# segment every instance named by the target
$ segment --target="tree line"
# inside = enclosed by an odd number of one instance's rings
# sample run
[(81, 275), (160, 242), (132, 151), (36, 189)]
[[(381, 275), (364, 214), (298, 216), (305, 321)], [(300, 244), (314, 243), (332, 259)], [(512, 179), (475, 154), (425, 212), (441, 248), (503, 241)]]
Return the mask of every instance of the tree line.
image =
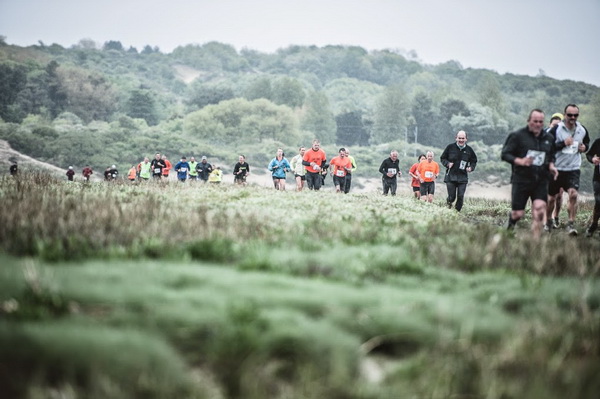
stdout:
[[(562, 110), (565, 104), (575, 102), (582, 110), (582, 121), (594, 136), (600, 128), (600, 88), (583, 82), (561, 81), (541, 75), (534, 77), (498, 73), (483, 69), (463, 68), (457, 60), (431, 66), (419, 62), (414, 55), (388, 50), (367, 51), (357, 46), (291, 46), (269, 54), (247, 49), (237, 51), (230, 45), (215, 42), (180, 46), (167, 55), (149, 44), (140, 51), (112, 40), (100, 45), (86, 38), (68, 49), (56, 44), (25, 47), (9, 45), (0, 37), (0, 115), (4, 125), (0, 132), (13, 145), (36, 155), (35, 140), (41, 138), (60, 154), (64, 144), (71, 142), (88, 143), (90, 148), (103, 148), (105, 141), (166, 146), (178, 152), (175, 146), (190, 140), (195, 144), (210, 143), (214, 146), (271, 141), (295, 147), (317, 136), (324, 144), (359, 145), (376, 145), (397, 140), (441, 149), (459, 129), (469, 132), (469, 140), (491, 145), (502, 143), (508, 132), (523, 125), (530, 108), (540, 107), (550, 114)], [(127, 155), (128, 147), (115, 145), (118, 155)], [(64, 129), (65, 121), (82, 127)]]

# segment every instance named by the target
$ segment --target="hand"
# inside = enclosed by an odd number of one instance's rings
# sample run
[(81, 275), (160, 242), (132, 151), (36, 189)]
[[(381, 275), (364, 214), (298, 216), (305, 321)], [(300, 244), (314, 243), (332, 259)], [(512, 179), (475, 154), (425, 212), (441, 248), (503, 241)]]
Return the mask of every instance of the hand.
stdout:
[(597, 156), (597, 155), (594, 155), (593, 159), (592, 157), (592, 163), (595, 165), (600, 165), (600, 157)]
[(585, 144), (581, 143), (580, 143), (578, 147), (578, 151), (581, 152), (585, 152), (586, 150), (586, 148)]
[(533, 158), (529, 157), (526, 157), (522, 158), (515, 158), (514, 163), (518, 166), (531, 166), (533, 162)]
[(467, 167), (466, 170), (468, 173), (472, 172), (472, 168), (471, 167)]
[(554, 179), (556, 182), (559, 173), (555, 166), (552, 164), (550, 164), (549, 167), (549, 169), (553, 177), (553, 181)]
[(454, 163), (453, 162), (449, 162), (448, 164), (448, 168), (451, 169), (453, 167)]
[(564, 142), (565, 146), (569, 146), (573, 144), (573, 137), (570, 136), (564, 140)]

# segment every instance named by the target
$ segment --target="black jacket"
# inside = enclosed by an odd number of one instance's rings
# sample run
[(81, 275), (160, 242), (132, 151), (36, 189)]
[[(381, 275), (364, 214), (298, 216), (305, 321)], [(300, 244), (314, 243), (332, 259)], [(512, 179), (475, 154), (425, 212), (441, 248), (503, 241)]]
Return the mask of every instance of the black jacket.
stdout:
[[(474, 171), (477, 163), (477, 157), (473, 149), (469, 145), (465, 145), (461, 150), (456, 143), (453, 143), (448, 145), (442, 154), (440, 160), (444, 167), (446, 167), (446, 172), (444, 182), (468, 183), (468, 173), (466, 169), (468, 166)], [(452, 167), (448, 168), (449, 163), (453, 163)]]
[[(591, 163), (594, 156), (595, 155), (600, 157), (600, 138), (594, 141), (586, 155), (587, 160)], [(595, 165), (594, 164), (593, 181), (597, 181), (600, 182), (600, 167)]]
[(211, 164), (207, 162), (206, 163), (200, 162), (196, 164), (196, 170), (201, 180), (208, 180), (209, 175), (212, 171), (213, 169)]
[[(534, 182), (543, 179), (548, 179), (550, 175), (548, 167), (550, 162), (554, 162), (555, 153), (554, 138), (549, 133), (542, 131), (536, 138), (527, 126), (520, 130), (510, 133), (506, 140), (501, 153), (501, 159), (512, 165), (512, 171), (511, 182)], [(526, 157), (529, 151), (538, 151), (544, 158), (540, 165), (520, 166), (514, 164), (515, 158), (522, 158)]]
[[(382, 178), (385, 179), (391, 180), (395, 180), (397, 175), (400, 171), (399, 166), (399, 160), (394, 161), (393, 162), (391, 158), (386, 158), (382, 163), (379, 169), (379, 172), (383, 174)], [(394, 169), (396, 170), (396, 174), (391, 178), (387, 176), (387, 174), (390, 169)]]

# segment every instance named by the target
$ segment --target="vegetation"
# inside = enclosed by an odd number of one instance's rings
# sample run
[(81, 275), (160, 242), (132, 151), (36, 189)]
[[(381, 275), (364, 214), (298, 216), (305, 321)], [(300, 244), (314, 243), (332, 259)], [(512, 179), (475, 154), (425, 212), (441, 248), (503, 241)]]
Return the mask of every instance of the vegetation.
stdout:
[[(179, 184), (67, 183), (43, 174), (23, 174), (17, 178), (1, 177), (0, 252), (0, 356), (7, 367), (0, 374), (0, 384), (9, 396), (265, 398), (316, 397), (368, 399), (402, 397), (595, 398), (600, 388), (600, 284), (599, 239), (571, 238), (558, 232), (533, 242), (526, 219), (512, 235), (501, 228), (509, 203), (469, 198), (460, 214), (439, 204), (429, 204), (406, 197), (384, 197), (376, 193), (337, 195), (331, 191), (281, 192), (254, 186)], [(592, 204), (583, 202), (576, 222), (582, 226), (590, 214)]]
[[(404, 197), (384, 197), (375, 192), (339, 196), (330, 191), (281, 192), (254, 186), (176, 184), (172, 182), (131, 184), (125, 182), (71, 183), (21, 165), (18, 178), (0, 175), (0, 386), (5, 397), (167, 398), (423, 398), (595, 398), (600, 390), (600, 268), (598, 239), (570, 238), (558, 232), (535, 241), (530, 238), (527, 217), (512, 235), (501, 229), (509, 204), (499, 201), (468, 198), (462, 213)], [(292, 46), (269, 55), (216, 42), (178, 47), (169, 55), (147, 44), (140, 52), (112, 39), (101, 46), (87, 39), (68, 49), (55, 44), (23, 48), (5, 44), (0, 36), (0, 137), (19, 152), (60, 167), (92, 165), (98, 175), (110, 164), (122, 172), (157, 151), (172, 159), (205, 155), (228, 175), (240, 152), (246, 155), (254, 173), (261, 173), (279, 146), (290, 156), (317, 137), (329, 155), (348, 145), (359, 166), (355, 177), (378, 177), (377, 168), (393, 148), (399, 150), (403, 172), (409, 169), (418, 154), (433, 149), (438, 157), (460, 128), (466, 130), (480, 161), (471, 179), (506, 185), (511, 170), (498, 156), (507, 133), (524, 125), (528, 110), (538, 107), (554, 114), (570, 102), (580, 104), (581, 120), (595, 139), (600, 129), (600, 88), (586, 83), (515, 75), (462, 67), (456, 60), (437, 65), (422, 65), (414, 55), (387, 50), (369, 51), (353, 46)], [(591, 211), (591, 203), (581, 202), (576, 224), (584, 226)], [(582, 168), (582, 191), (591, 191), (591, 167)]]
[[(125, 49), (119, 41), (112, 40), (100, 45), (86, 39), (71, 48), (41, 44), (25, 48), (8, 45), (0, 40), (0, 138), (8, 141), (14, 149), (64, 168), (72, 165), (79, 169), (89, 162), (96, 170), (114, 164), (123, 169), (157, 151), (174, 158), (183, 155), (219, 155), (218, 161), (233, 166), (236, 154), (227, 155), (232, 151), (245, 153), (253, 161), (250, 143), (261, 142), (264, 148), (256, 160), (282, 146), (288, 153), (316, 137), (333, 148), (341, 146), (369, 146), (397, 143), (400, 151), (409, 147), (444, 148), (458, 130), (467, 130), (470, 141), (489, 146), (501, 145), (508, 132), (523, 126), (529, 110), (536, 107), (546, 110), (548, 115), (561, 110), (570, 102), (581, 106), (581, 121), (595, 138), (600, 128), (600, 88), (583, 82), (559, 81), (542, 75), (535, 77), (501, 74), (488, 70), (464, 68), (456, 60), (434, 66), (422, 64), (413, 55), (386, 50), (369, 51), (353, 46), (294, 46), (269, 54), (248, 50), (237, 51), (230, 45), (215, 42), (181, 46), (168, 55), (151, 46)], [(508, 181), (508, 168), (495, 156), (487, 166), (493, 180)], [(584, 191), (591, 191), (589, 171), (582, 179)], [(487, 175), (474, 176), (483, 180)]]

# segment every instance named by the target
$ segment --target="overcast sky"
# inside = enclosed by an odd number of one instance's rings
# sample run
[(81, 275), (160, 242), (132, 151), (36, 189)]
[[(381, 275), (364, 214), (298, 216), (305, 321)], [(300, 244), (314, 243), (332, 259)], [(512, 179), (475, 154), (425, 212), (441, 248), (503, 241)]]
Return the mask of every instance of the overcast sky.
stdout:
[(147, 44), (169, 54), (176, 46), (216, 41), (232, 45), (238, 50), (247, 48), (269, 53), (292, 45), (358, 45), (368, 50), (387, 49), (414, 50), (422, 62), (432, 65), (456, 59), (463, 67), (486, 68), (501, 72), (536, 76), (541, 69), (550, 77), (588, 82), (600, 86), (600, 0), (296, 0), (0, 0), (0, 35), (5, 37), (7, 43), (22, 46), (34, 45), (41, 41), (48, 45), (56, 43), (68, 48), (86, 37), (102, 44), (109, 40), (119, 41), (127, 48), (132, 45), (140, 50)]

